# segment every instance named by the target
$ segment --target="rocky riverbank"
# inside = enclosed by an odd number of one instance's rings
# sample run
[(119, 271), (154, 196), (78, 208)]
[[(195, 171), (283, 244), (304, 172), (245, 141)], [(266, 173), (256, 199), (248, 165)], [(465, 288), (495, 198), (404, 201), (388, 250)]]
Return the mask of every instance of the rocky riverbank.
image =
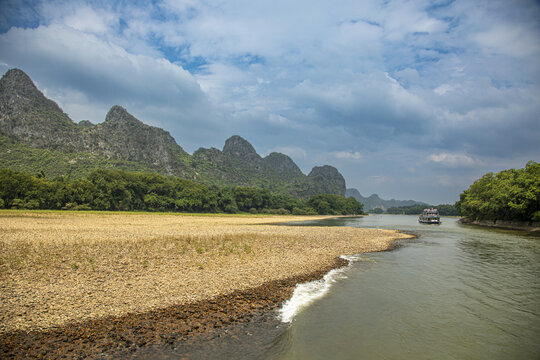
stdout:
[(465, 224), (481, 226), (495, 228), (524, 231), (534, 233), (540, 233), (540, 224), (531, 222), (506, 221), (502, 220), (481, 220), (473, 221), (464, 217), (459, 220), (460, 223)]
[(396, 239), (412, 237), (395, 231), (374, 229), (285, 226), (277, 226), (272, 223), (309, 220), (303, 217), (233, 216), (187, 216), (167, 214), (156, 214), (1, 212), (0, 295), (0, 358), (122, 357), (126, 354), (153, 346), (177, 346), (196, 336), (257, 318), (273, 310), (290, 297), (296, 284), (320, 278), (330, 270), (346, 264), (338, 255), (389, 250)]
[(123, 357), (137, 352), (142, 348), (152, 346), (166, 346), (175, 347), (195, 336), (213, 331), (225, 329), (231, 325), (248, 322), (259, 319), (266, 312), (274, 310), (285, 300), (291, 297), (296, 284), (319, 279), (329, 271), (346, 265), (348, 261), (338, 258), (332, 264), (320, 270), (307, 274), (269, 282), (255, 288), (218, 296), (214, 298), (184, 305), (174, 305), (163, 309), (125, 315), (120, 317), (108, 317), (56, 327), (43, 331), (20, 331), (0, 336), (0, 357), (16, 359), (39, 358), (108, 358)]

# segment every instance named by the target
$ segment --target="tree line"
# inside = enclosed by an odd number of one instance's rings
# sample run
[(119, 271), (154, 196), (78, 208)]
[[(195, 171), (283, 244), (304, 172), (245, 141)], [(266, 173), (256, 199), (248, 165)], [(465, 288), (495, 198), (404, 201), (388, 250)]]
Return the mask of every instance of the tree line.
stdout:
[(388, 214), (393, 214), (417, 215), (422, 213), (424, 209), (429, 208), (434, 208), (438, 209), (440, 216), (458, 216), (459, 212), (457, 208), (453, 205), (449, 204), (429, 205), (423, 204), (425, 205), (417, 205), (398, 207), (392, 207), (386, 210)]
[(471, 220), (494, 220), (540, 222), (540, 164), (530, 160), (523, 169), (514, 169), (504, 170), (495, 174), (491, 172), (486, 174), (481, 178), (477, 180), (466, 190), (460, 194), (460, 199), (455, 205), (463, 216)]
[(308, 199), (299, 199), (289, 195), (272, 193), (267, 189), (238, 186), (234, 187), (225, 187), (211, 186), (176, 177), (167, 177), (159, 174), (130, 172), (115, 170), (94, 170), (86, 178), (74, 180), (61, 176), (49, 181), (42, 172), (35, 176), (10, 169), (0, 169), (0, 208), (27, 209), (101, 210), (118, 211), (200, 212), (217, 213), (237, 213), (242, 212), (259, 213), (307, 215), (318, 215), (363, 214), (363, 204), (351, 197), (347, 198), (331, 194), (321, 194), (312, 196)]

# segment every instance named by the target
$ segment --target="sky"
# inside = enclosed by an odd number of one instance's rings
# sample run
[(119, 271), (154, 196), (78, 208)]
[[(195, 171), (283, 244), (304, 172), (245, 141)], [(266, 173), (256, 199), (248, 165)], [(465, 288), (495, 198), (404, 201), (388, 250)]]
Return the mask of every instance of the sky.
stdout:
[(486, 173), (511, 168), (522, 168), (529, 160), (540, 161), (540, 1), (452, 0), (255, 1), (251, 0), (57, 1), (24, 1), (0, 0), (0, 74), (15, 66), (26, 72), (46, 96), (56, 101), (74, 121), (87, 120), (100, 124), (112, 105), (121, 105), (143, 122), (166, 129), (189, 154), (201, 147), (221, 148), (228, 137), (237, 134), (247, 139), (263, 157), (274, 151), (288, 154), (307, 175), (313, 166), (334, 165), (344, 175), (348, 188), (357, 188), (364, 197), (375, 193), (385, 199), (412, 199), (433, 204), (454, 203), (473, 181)]

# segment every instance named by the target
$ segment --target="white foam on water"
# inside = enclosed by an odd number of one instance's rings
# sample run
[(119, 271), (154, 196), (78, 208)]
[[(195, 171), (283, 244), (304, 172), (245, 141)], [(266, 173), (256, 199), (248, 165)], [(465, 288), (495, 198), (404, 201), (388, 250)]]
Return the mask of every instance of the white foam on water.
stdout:
[(344, 256), (346, 255), (340, 257), (350, 262), (349, 265), (344, 267), (332, 270), (325, 275), (322, 279), (306, 283), (299, 284), (296, 286), (292, 296), (289, 300), (285, 302), (279, 312), (279, 319), (283, 322), (287, 323), (292, 321), (295, 315), (314, 301), (324, 296), (329, 290), (334, 283), (340, 279), (346, 279), (345, 272), (351, 263), (358, 260), (360, 256)]
[(357, 254), (359, 255), (343, 255), (339, 257), (346, 260), (349, 262), (349, 266), (351, 262), (359, 261), (361, 259), (361, 255)]

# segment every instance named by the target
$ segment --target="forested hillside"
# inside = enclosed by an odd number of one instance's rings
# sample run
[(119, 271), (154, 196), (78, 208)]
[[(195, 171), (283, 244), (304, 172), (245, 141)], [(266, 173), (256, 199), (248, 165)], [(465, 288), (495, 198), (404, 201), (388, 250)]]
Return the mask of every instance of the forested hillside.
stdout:
[(333, 194), (322, 194), (314, 195), (307, 199), (301, 199), (289, 195), (272, 193), (266, 189), (239, 186), (227, 187), (210, 186), (177, 177), (165, 176), (153, 173), (140, 173), (115, 170), (98, 170), (91, 172), (86, 178), (71, 180), (65, 177), (60, 177), (50, 180), (39, 174), (35, 176), (9, 169), (0, 169), (0, 208), (23, 209), (48, 209), (146, 211), (207, 212), (237, 213), (241, 212), (303, 215), (301, 214), (363, 214), (363, 205), (351, 197), (347, 198)]
[(458, 216), (459, 212), (454, 205), (449, 204), (445, 204), (433, 205), (424, 204), (422, 205), (417, 205), (398, 207), (394, 207), (387, 209), (387, 213), (392, 214), (418, 215), (422, 213), (424, 209), (429, 208), (436, 208), (441, 216)]

